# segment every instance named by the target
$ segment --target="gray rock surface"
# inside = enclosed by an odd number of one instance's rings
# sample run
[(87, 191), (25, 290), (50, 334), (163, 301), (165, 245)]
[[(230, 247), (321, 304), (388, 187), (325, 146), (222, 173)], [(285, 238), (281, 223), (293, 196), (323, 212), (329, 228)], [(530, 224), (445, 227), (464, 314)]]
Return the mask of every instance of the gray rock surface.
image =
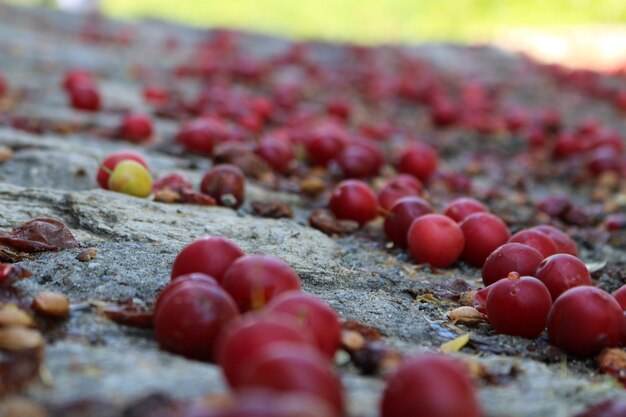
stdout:
[[(355, 320), (382, 330), (388, 343), (403, 352), (431, 350), (458, 335), (444, 325), (446, 307), (415, 302), (415, 293), (432, 291), (449, 279), (460, 278), (473, 286), (480, 277), (478, 270), (456, 270), (434, 273), (414, 265), (405, 254), (388, 250), (380, 238), (372, 239), (372, 229), (380, 235), (379, 224), (348, 238), (331, 238), (296, 220), (270, 220), (252, 216), (246, 206), (238, 212), (227, 209), (160, 203), (99, 190), (94, 179), (98, 159), (119, 148), (121, 144), (86, 135), (32, 135), (7, 128), (0, 128), (0, 144), (15, 150), (15, 158), (0, 165), (0, 229), (8, 230), (33, 217), (52, 217), (66, 222), (83, 247), (96, 247), (99, 255), (89, 263), (76, 260), (79, 249), (43, 254), (20, 263), (34, 274), (17, 285), (27, 299), (46, 289), (66, 293), (73, 304), (71, 318), (49, 332), (45, 365), (51, 379), (32, 385), (25, 395), (42, 403), (57, 403), (84, 398), (95, 398), (124, 404), (152, 392), (165, 392), (179, 398), (195, 398), (225, 390), (219, 371), (214, 365), (191, 361), (159, 350), (150, 331), (121, 326), (101, 316), (96, 306), (98, 302), (122, 302), (130, 298), (149, 306), (168, 281), (171, 263), (184, 245), (203, 235), (221, 235), (236, 241), (247, 253), (263, 253), (279, 257), (296, 269), (306, 290), (326, 299), (344, 319)], [(590, 361), (546, 364), (526, 354), (525, 348), (547, 345), (545, 336), (534, 342), (494, 334), (486, 327), (473, 330), (477, 338), (504, 347), (501, 355), (470, 350), (461, 354), (473, 357), (494, 373), (505, 374), (517, 370), (505, 385), (482, 385), (480, 393), (486, 417), (570, 417), (590, 404), (609, 398), (626, 396), (609, 378), (591, 374)], [(22, 50), (26, 57), (16, 63), (0, 59), (0, 70), (12, 74), (32, 74), (35, 63), (56, 67), (79, 65), (104, 71), (112, 81), (103, 86), (106, 96), (119, 106), (141, 106), (137, 92), (122, 75), (132, 55), (115, 55), (115, 50), (85, 48), (66, 38), (72, 47), (46, 38), (46, 32), (33, 27), (31, 18), (38, 16), (55, 28), (77, 25), (73, 18), (57, 13), (35, 11), (27, 12), (0, 5), (0, 49)], [(359, 376), (349, 365), (339, 368), (350, 400), (350, 416), (376, 417), (377, 404), (384, 385), (383, 379)], [(177, 170), (186, 174), (196, 185), (209, 162), (198, 159), (191, 165), (188, 160), (166, 155), (150, 148), (124, 144), (125, 149), (138, 150), (146, 156), (152, 171), (158, 176)], [(88, 117), (65, 109), (60, 97), (52, 95), (45, 102), (19, 110), (59, 121), (83, 121)], [(296, 195), (271, 191), (249, 184), (248, 200), (280, 199), (294, 205), (300, 219), (306, 215), (305, 203)], [(411, 49), (416, 54), (439, 65), (462, 57), (459, 49), (436, 45)], [(284, 49), (284, 40), (250, 37), (250, 44), (267, 51)], [(137, 24), (140, 40), (154, 43), (160, 26), (155, 23)], [(505, 65), (513, 58), (490, 50), (485, 59)], [(159, 134), (166, 138), (176, 129), (170, 121), (159, 121)], [(199, 35), (194, 30), (179, 28), (182, 39), (195, 40)], [(465, 70), (469, 72), (491, 66), (476, 62)], [(27, 75), (16, 75), (14, 83), (28, 85)], [(147, 61), (161, 63), (151, 52), (146, 52)], [(105, 117), (94, 122), (106, 124), (111, 120)]]

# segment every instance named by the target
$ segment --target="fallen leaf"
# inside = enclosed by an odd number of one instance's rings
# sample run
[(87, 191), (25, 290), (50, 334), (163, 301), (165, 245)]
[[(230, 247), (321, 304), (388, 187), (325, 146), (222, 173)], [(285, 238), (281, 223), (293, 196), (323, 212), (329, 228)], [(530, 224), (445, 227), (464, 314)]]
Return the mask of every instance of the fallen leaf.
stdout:
[(293, 218), (293, 210), (289, 206), (282, 202), (274, 200), (270, 201), (254, 201), (250, 203), (253, 213), (261, 217), (277, 219), (280, 218)]
[(30, 253), (44, 251), (56, 251), (61, 249), (76, 248), (78, 244), (71, 232), (63, 223), (57, 220), (48, 218), (37, 218), (28, 221), (16, 228), (11, 232), (0, 232), (0, 244), (8, 246), (19, 251)]
[(329, 235), (338, 234), (345, 234), (350, 233), (358, 229), (359, 226), (357, 222), (346, 220), (338, 220), (331, 211), (326, 209), (321, 208), (313, 211), (309, 217), (309, 222), (311, 226)]
[(440, 346), (440, 350), (444, 353), (452, 353), (460, 351), (461, 349), (469, 343), (471, 333), (466, 333), (454, 339), (444, 343)]

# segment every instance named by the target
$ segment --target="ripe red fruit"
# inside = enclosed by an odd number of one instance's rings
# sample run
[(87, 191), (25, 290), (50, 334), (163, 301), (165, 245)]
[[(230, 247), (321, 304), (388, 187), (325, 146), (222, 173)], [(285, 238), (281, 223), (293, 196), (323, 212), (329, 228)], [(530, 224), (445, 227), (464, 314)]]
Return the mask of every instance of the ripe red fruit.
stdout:
[(552, 304), (550, 293), (544, 284), (536, 278), (530, 277), (523, 277), (515, 279), (502, 279), (491, 286), (487, 297), (486, 308), (488, 319), (493, 328), (499, 333), (523, 337), (531, 339), (540, 335), (546, 327), (547, 320)]
[(238, 316), (238, 310), (230, 296), (222, 289), (214, 285), (199, 282), (191, 283), (187, 285), (180, 285), (172, 291), (165, 292), (159, 297), (153, 319), (154, 325), (155, 337), (161, 348), (190, 358), (209, 361), (213, 359), (216, 340), (221, 331), (226, 324)]
[(86, 70), (78, 69), (73, 69), (66, 72), (62, 83), (62, 87), (68, 92), (73, 89), (80, 84), (86, 84), (90, 83), (95, 85), (96, 81), (91, 72)]
[(78, 110), (93, 112), (97, 112), (101, 107), (100, 93), (96, 85), (90, 82), (78, 82), (68, 92), (71, 106)]
[(298, 343), (304, 345), (313, 345), (314, 339), (308, 328), (304, 330), (295, 318), (282, 314), (255, 314), (246, 316), (240, 321), (234, 322), (225, 329), (218, 342), (216, 353), (218, 362), (227, 381), (232, 386), (239, 386), (242, 379), (249, 370), (248, 362), (252, 360), (256, 351), (267, 345), (282, 342)]
[(578, 286), (589, 285), (593, 285), (589, 271), (584, 263), (577, 257), (567, 254), (556, 254), (544, 259), (538, 266), (535, 276), (544, 283), (550, 292), (554, 301), (568, 289)]
[(408, 244), (411, 255), (415, 258), (418, 263), (427, 263), (433, 266), (443, 268), (447, 267), (456, 261), (462, 252), (464, 247), (464, 237), (460, 227), (452, 220), (446, 216), (438, 214), (426, 214), (416, 219), (411, 226), (408, 233)]
[(209, 195), (215, 199), (218, 205), (230, 207), (237, 209), (243, 204), (245, 191), (245, 177), (242, 171), (238, 167), (228, 164), (221, 164), (215, 166), (206, 173), (203, 177), (200, 186), (200, 191), (205, 194)]
[(155, 105), (161, 104), (165, 102), (169, 99), (169, 94), (167, 90), (161, 87), (154, 85), (146, 85), (143, 90), (143, 96), (146, 102)]
[(324, 124), (313, 129), (306, 138), (304, 144), (312, 164), (325, 166), (331, 160), (336, 159), (348, 140), (346, 133), (343, 129), (333, 124)]
[(200, 273), (208, 275), (213, 278), (220, 284), (223, 279), (223, 275), (233, 262), (245, 254), (238, 245), (231, 241), (222, 237), (214, 236), (212, 237), (205, 237), (198, 239), (184, 247), (175, 259), (172, 266), (171, 275), (172, 280), (179, 276), (194, 273)]
[(412, 175), (425, 182), (435, 171), (438, 165), (438, 154), (432, 147), (425, 143), (420, 142), (416, 142), (404, 150), (400, 157), (398, 168), (400, 172)]
[(499, 280), (507, 277), (512, 272), (516, 272), (521, 276), (532, 276), (543, 259), (543, 256), (535, 249), (529, 246), (518, 243), (506, 243), (495, 250), (485, 261), (482, 271), (482, 277), (484, 285), (488, 286)]
[(173, 292), (179, 287), (188, 286), (193, 287), (199, 284), (219, 287), (218, 282), (212, 277), (202, 273), (191, 273), (178, 276), (169, 283), (159, 294), (156, 301), (155, 300), (154, 310), (158, 309), (159, 301), (165, 299), (167, 294)]
[(404, 197), (418, 197), (423, 193), (424, 188), (421, 182), (416, 178), (412, 176), (404, 174), (400, 174), (394, 179), (388, 182), (379, 193), (378, 198), (379, 205), (386, 210), (391, 210), (392, 208), (398, 200)]
[(288, 314), (297, 319), (302, 327), (310, 329), (316, 342), (317, 347), (330, 358), (334, 358), (336, 350), (340, 347), (341, 331), (339, 320), (334, 310), (325, 302), (316, 296), (298, 291), (290, 291), (280, 295), (269, 302), (267, 306), (268, 311)]
[(527, 229), (515, 233), (509, 240), (510, 243), (520, 243), (534, 248), (540, 252), (544, 258), (553, 255), (557, 253), (557, 249), (555, 244), (551, 237), (537, 230)]
[(591, 356), (597, 354), (604, 348), (617, 346), (624, 338), (626, 329), (624, 311), (618, 303), (611, 295), (600, 289), (588, 286), (581, 286), (570, 289), (561, 295), (555, 302), (548, 318), (548, 334), (551, 343), (556, 346), (571, 353), (582, 356)]
[(366, 183), (356, 180), (347, 180), (339, 183), (335, 188), (330, 199), (329, 206), (331, 210), (337, 218), (342, 219), (354, 220), (362, 225), (376, 218), (378, 214), (378, 205), (376, 195)]
[(232, 296), (242, 312), (261, 309), (272, 299), (282, 293), (292, 290), (301, 290), (300, 278), (291, 267), (279, 259), (270, 256), (256, 255), (247, 255), (235, 261), (226, 271), (221, 282), (222, 287)]
[(302, 392), (316, 396), (328, 402), (336, 410), (338, 414), (343, 415), (344, 408), (343, 399), (343, 390), (340, 380), (334, 372), (327, 358), (315, 348), (297, 343), (277, 342), (258, 348), (254, 354), (254, 358), (248, 361), (248, 370), (234, 388), (251, 387), (262, 387), (281, 392)]
[(0, 97), (4, 96), (8, 91), (8, 83), (5, 77), (0, 72)]
[(510, 233), (506, 224), (498, 217), (489, 213), (476, 213), (467, 217), (460, 223), (460, 227), (463, 233), (465, 241), (465, 246), (461, 255), (461, 259), (473, 266), (482, 267), (487, 257), (496, 249), (507, 242), (510, 237)]
[(132, 160), (137, 162), (147, 169), (148, 167), (147, 163), (143, 157), (135, 152), (127, 151), (122, 151), (120, 152), (116, 152), (109, 155), (103, 160), (97, 173), (97, 181), (102, 189), (109, 189), (109, 181), (110, 175), (113, 171), (118, 163), (125, 160)]
[(396, 201), (391, 210), (387, 215), (384, 222), (384, 230), (388, 239), (393, 242), (396, 246), (404, 248), (408, 246), (408, 232), (414, 220), (423, 215), (432, 213), (432, 208), (426, 201), (418, 197), (405, 197)]
[(407, 359), (394, 374), (390, 377), (382, 397), (381, 408), (381, 417), (480, 417), (480, 411), (477, 395), (471, 381), (463, 367), (453, 359), (440, 355), (427, 354)]
[(271, 166), (273, 170), (281, 174), (285, 174), (290, 170), (294, 157), (293, 151), (291, 145), (286, 141), (270, 137), (266, 137), (261, 140), (256, 150), (256, 154), (262, 158)]
[(140, 143), (150, 140), (153, 134), (153, 123), (149, 116), (139, 113), (128, 113), (123, 119), (120, 128), (120, 133), (123, 138), (131, 142)]
[(383, 160), (380, 154), (370, 147), (355, 143), (347, 146), (341, 151), (337, 157), (337, 162), (345, 178), (365, 178), (373, 176), (379, 173)]
[(531, 230), (537, 230), (551, 237), (555, 244), (557, 249), (557, 253), (566, 253), (574, 256), (578, 256), (578, 249), (576, 244), (567, 234), (552, 226), (546, 225), (542, 225), (531, 228)]
[(462, 222), (466, 218), (472, 214), (490, 211), (482, 203), (475, 199), (467, 197), (462, 197), (454, 200), (445, 207), (443, 214), (451, 218), (458, 223)]
[(612, 294), (616, 300), (625, 311), (626, 309), (626, 285), (624, 285), (614, 292)]
[(216, 120), (208, 118), (198, 118), (190, 121), (182, 126), (176, 137), (175, 141), (184, 147), (188, 151), (202, 154), (210, 156), (212, 154), (214, 146), (226, 135), (226, 127), (220, 122)]

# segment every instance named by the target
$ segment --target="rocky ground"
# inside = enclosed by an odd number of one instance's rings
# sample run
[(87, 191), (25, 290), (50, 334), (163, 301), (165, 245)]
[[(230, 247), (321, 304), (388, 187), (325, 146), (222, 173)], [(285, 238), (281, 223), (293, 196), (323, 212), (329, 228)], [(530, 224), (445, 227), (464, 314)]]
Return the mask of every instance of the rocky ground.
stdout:
[[(307, 225), (312, 202), (301, 194), (269, 189), (252, 180), (247, 189), (246, 201), (281, 200), (296, 210), (294, 219), (265, 219), (253, 215), (248, 204), (238, 211), (223, 208), (161, 203), (101, 190), (94, 179), (100, 158), (121, 147), (144, 154), (155, 177), (174, 171), (186, 174), (196, 185), (210, 162), (204, 158), (174, 155), (163, 147), (178, 129), (176, 123), (163, 117), (157, 120), (157, 144), (142, 146), (107, 140), (93, 130), (48, 131), (41, 135), (0, 124), (0, 144), (13, 150), (13, 158), (0, 164), (0, 229), (8, 230), (34, 217), (53, 217), (69, 225), (81, 248), (41, 254), (19, 263), (34, 275), (18, 283), (21, 298), (29, 300), (44, 289), (65, 293), (73, 303), (70, 318), (46, 329), (45, 358), (40, 377), (19, 395), (46, 408), (84, 400), (98, 401), (99, 406), (82, 415), (111, 415), (148, 394), (163, 393), (178, 399), (195, 399), (226, 390), (217, 367), (160, 351), (150, 331), (120, 325), (101, 315), (97, 305), (132, 300), (149, 306), (169, 280), (169, 270), (176, 254), (187, 243), (203, 235), (222, 235), (234, 240), (248, 253), (272, 254), (284, 260), (299, 273), (305, 290), (324, 298), (344, 320), (354, 320), (381, 331), (389, 345), (403, 353), (435, 349), (462, 333), (471, 332), (471, 342), (456, 354), (480, 362), (492, 377), (480, 379), (480, 395), (485, 417), (571, 417), (593, 404), (626, 395), (612, 378), (598, 373), (594, 360), (571, 357), (549, 346), (545, 335), (534, 341), (498, 335), (485, 323), (475, 328), (450, 325), (444, 314), (459, 305), (445, 296), (480, 287), (480, 270), (459, 264), (454, 268), (437, 271), (415, 265), (407, 255), (386, 245), (378, 222), (348, 237), (331, 237)], [(2, 101), (2, 109), (52, 123), (110, 126), (118, 119), (115, 111), (89, 115), (69, 109), (58, 86), (64, 69), (79, 66), (102, 73), (102, 91), (110, 108), (146, 110), (132, 67), (137, 63), (162, 69), (179, 60), (202, 34), (196, 30), (157, 23), (132, 24), (137, 39), (127, 47), (101, 45), (96, 48), (77, 39), (75, 33), (85, 20), (48, 11), (18, 9), (0, 5), (0, 69), (14, 85), (38, 100)], [(488, 78), (507, 78), (522, 59), (491, 48), (475, 49), (446, 45), (426, 45), (406, 50), (452, 75), (481, 73)], [(339, 369), (348, 394), (350, 416), (375, 417), (384, 379), (360, 374), (355, 367), (339, 359)], [(529, 202), (555, 190), (569, 192), (570, 185), (554, 178), (532, 182), (523, 195), (492, 200), (494, 210), (512, 224), (532, 223), (535, 214)], [(587, 263), (605, 262), (617, 271), (625, 258), (620, 245), (608, 246), (596, 223), (587, 229), (573, 231)], [(450, 167), (465, 160), (458, 149), (495, 150), (505, 156), (514, 144), (449, 133), (440, 149)], [(563, 101), (567, 120), (590, 113), (622, 130), (624, 126), (610, 107), (596, 101), (591, 108), (573, 92), (559, 92), (572, 97)], [(545, 81), (541, 75), (529, 75), (518, 82), (529, 86), (528, 104), (544, 99), (551, 104), (559, 87)], [(244, 38), (252, 54), (268, 54), (288, 46), (288, 41), (251, 35)], [(181, 47), (166, 55), (157, 47), (170, 32), (176, 32)], [(594, 276), (610, 291), (623, 284), (623, 278), (598, 271)], [(579, 204), (589, 204), (592, 189), (582, 186), (572, 196)], [(504, 185), (524, 175), (522, 168), (512, 166), (501, 179)], [(87, 263), (75, 257), (87, 247), (95, 247), (98, 255)], [(476, 183), (484, 188), (494, 181), (493, 175), (477, 175)], [(436, 303), (418, 296), (433, 293)], [(112, 28), (128, 27), (115, 22), (104, 23)]]

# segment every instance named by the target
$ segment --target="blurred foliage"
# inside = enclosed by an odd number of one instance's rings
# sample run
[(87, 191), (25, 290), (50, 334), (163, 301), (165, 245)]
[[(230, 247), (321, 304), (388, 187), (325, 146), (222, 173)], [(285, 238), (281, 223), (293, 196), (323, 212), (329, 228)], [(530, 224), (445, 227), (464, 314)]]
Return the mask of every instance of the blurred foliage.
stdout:
[(173, 20), (198, 26), (224, 26), (249, 29), (298, 37), (335, 39), (369, 42), (429, 40), (487, 40), (497, 36), (498, 30), (506, 27), (521, 26), (548, 28), (575, 25), (622, 23), (626, 21), (626, 0), (176, 0), (100, 0), (103, 10), (109, 15), (125, 18), (149, 17)]

